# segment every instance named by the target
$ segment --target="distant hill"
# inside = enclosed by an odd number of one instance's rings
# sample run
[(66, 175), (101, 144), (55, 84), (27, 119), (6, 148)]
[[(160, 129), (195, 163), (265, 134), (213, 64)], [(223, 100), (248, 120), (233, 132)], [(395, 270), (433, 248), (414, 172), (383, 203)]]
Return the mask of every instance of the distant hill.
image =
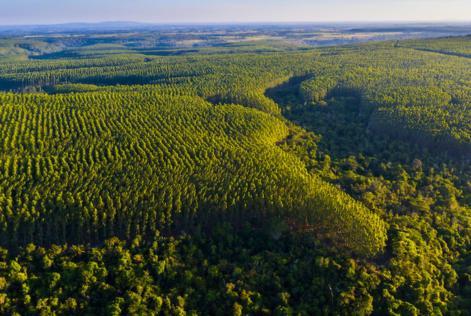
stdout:
[(117, 21), (109, 21), (111, 22), (87, 23), (80, 22), (72, 23), (57, 24), (45, 25), (18, 25), (0, 26), (0, 32), (37, 31), (52, 31), (89, 30), (113, 30), (139, 28), (148, 27), (156, 24), (141, 23), (139, 22)]

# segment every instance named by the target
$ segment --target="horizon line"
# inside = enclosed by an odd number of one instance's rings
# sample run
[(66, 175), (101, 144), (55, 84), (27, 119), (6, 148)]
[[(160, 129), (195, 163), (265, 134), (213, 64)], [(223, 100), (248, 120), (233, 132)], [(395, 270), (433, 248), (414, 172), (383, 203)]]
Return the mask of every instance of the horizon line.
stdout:
[(393, 23), (405, 24), (403, 23), (426, 24), (424, 23), (442, 24), (446, 23), (455, 24), (469, 23), (471, 26), (471, 19), (469, 20), (381, 20), (368, 20), (364, 21), (358, 20), (349, 20), (313, 21), (238, 21), (210, 22), (143, 22), (124, 20), (114, 20), (94, 22), (85, 22), (79, 21), (59, 23), (41, 24), (43, 23), (29, 24), (0, 24), (0, 27), (24, 27), (47, 26), (55, 26), (75, 24), (93, 25), (94, 24), (119, 23), (132, 23), (151, 26), (172, 25), (176, 26), (181, 25), (230, 25), (235, 24), (239, 25), (258, 24), (320, 24), (346, 24), (350, 23), (355, 24), (371, 24), (375, 23), (378, 24), (382, 23), (386, 24)]

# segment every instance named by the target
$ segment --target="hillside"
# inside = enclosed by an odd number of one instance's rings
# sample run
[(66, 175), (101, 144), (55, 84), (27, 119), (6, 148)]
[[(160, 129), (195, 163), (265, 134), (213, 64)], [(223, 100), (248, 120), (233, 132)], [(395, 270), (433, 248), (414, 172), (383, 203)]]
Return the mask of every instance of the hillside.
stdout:
[(6, 40), (2, 39), (0, 42), (0, 56), (19, 55), (36, 55), (47, 54), (61, 51), (60, 48), (45, 42), (30, 40)]

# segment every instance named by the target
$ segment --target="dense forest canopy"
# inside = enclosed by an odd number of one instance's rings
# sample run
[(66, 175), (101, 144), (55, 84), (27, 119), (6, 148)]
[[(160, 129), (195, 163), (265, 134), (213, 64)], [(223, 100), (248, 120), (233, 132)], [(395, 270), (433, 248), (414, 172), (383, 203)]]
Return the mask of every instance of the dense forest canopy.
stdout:
[(30, 315), (269, 315), (469, 315), (471, 288), (468, 268), (471, 261), (471, 85), (471, 36), (430, 39), (395, 40), (339, 46), (317, 47), (269, 41), (249, 41), (191, 48), (135, 47), (111, 43), (59, 49), (47, 42), (0, 40), (0, 90), (0, 229), (0, 311), (7, 314)]

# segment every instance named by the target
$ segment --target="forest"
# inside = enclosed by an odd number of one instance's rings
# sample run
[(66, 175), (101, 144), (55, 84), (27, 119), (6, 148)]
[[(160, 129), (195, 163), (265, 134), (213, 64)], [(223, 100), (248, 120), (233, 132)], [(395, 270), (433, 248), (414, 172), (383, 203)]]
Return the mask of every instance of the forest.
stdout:
[(471, 35), (437, 38), (392, 40), (319, 47), (275, 41), (243, 41), (191, 47), (148, 47), (99, 42), (60, 48), (46, 41), (11, 38), (0, 41), (0, 107), (0, 314), (19, 315), (471, 315)]
[(258, 23), (194, 24), (190, 23), (180, 24), (167, 24), (124, 22), (103, 22), (99, 23), (70, 23), (50, 25), (0, 25), (0, 56), (13, 55), (26, 55), (35, 58), (55, 52), (67, 51), (72, 48), (78, 48), (96, 45), (112, 45), (123, 48), (150, 48), (163, 50), (168, 49), (195, 49), (222, 46), (235, 43), (250, 43), (256, 41), (269, 41), (277, 43), (301, 45), (306, 47), (313, 46), (347, 44), (396, 39), (408, 39), (466, 35), (471, 33), (471, 25), (464, 23), (413, 23), (412, 25), (383, 22), (368, 23), (364, 27), (354, 22), (268, 23)]

